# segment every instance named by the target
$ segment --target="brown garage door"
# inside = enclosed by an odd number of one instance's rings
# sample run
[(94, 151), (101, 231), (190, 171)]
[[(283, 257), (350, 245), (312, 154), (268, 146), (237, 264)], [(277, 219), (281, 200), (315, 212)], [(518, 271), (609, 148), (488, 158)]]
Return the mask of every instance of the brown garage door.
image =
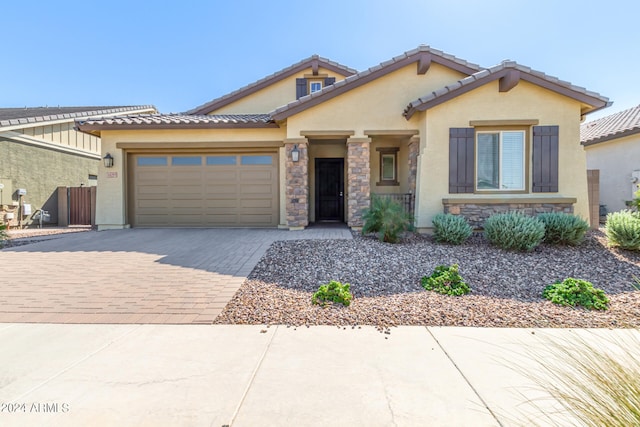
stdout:
[(265, 227), (278, 226), (278, 190), (277, 155), (270, 153), (248, 154), (229, 154), (135, 154), (130, 157), (130, 215), (133, 226), (161, 227), (166, 226), (208, 227), (229, 226), (260, 226)]

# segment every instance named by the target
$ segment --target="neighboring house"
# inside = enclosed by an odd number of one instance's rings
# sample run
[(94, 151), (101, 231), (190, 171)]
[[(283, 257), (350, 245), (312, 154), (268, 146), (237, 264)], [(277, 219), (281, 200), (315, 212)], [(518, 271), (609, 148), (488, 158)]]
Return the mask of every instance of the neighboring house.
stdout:
[[(38, 208), (49, 212), (51, 216), (51, 223), (57, 223), (58, 200), (56, 191), (59, 186), (75, 187), (96, 185), (101, 156), (100, 138), (74, 130), (75, 119), (157, 112), (152, 106), (127, 106), (125, 107), (48, 107), (26, 108), (0, 108), (0, 187), (0, 223), (8, 223), (13, 226), (31, 224)], [(31, 214), (19, 208), (20, 202), (31, 207)], [(18, 189), (27, 191), (21, 198)]]
[(258, 226), (297, 229), (319, 221), (342, 221), (355, 228), (362, 226), (362, 210), (369, 206), (371, 194), (383, 194), (413, 203), (418, 230), (430, 229), (433, 216), (444, 211), (464, 215), (477, 226), (492, 212), (518, 209), (524, 212), (565, 211), (589, 217), (585, 154), (580, 144), (580, 120), (587, 114), (610, 105), (607, 98), (508, 60), (487, 69), (423, 45), (361, 73), (316, 55), (243, 88), (181, 114), (77, 120), (79, 130), (102, 137), (103, 157), (107, 152), (115, 158), (112, 169), (99, 168), (98, 229), (152, 226)]
[(606, 206), (608, 212), (618, 211), (626, 208), (625, 202), (632, 200), (640, 182), (640, 105), (633, 108), (628, 109), (581, 125), (581, 140), (586, 152), (588, 169), (599, 170), (600, 194), (600, 203)]

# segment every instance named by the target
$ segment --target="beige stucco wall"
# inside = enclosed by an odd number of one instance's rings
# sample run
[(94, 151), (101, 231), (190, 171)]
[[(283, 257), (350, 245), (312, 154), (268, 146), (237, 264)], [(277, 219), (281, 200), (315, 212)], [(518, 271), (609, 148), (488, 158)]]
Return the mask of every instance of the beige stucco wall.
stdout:
[(464, 75), (438, 64), (433, 63), (425, 75), (418, 75), (415, 62), (366, 84), (291, 117), (287, 118), (287, 137), (292, 138), (300, 137), (302, 131), (319, 130), (346, 130), (355, 132), (354, 137), (365, 137), (364, 130), (416, 130), (420, 123), (416, 118), (408, 121), (401, 115), (407, 105), (412, 101), (463, 77)]
[[(580, 106), (579, 102), (523, 81), (510, 91), (503, 93), (498, 91), (498, 81), (494, 81), (445, 103), (418, 114), (422, 118), (420, 152), (418, 163), (417, 227), (428, 228), (434, 215), (443, 211), (442, 199), (447, 197), (480, 199), (484, 197), (495, 198), (500, 195), (456, 194), (452, 195), (448, 194), (448, 150), (449, 128), (456, 127), (470, 127), (470, 120), (497, 120), (534, 119), (539, 121), (538, 125), (559, 125), (559, 193), (531, 193), (519, 195), (504, 194), (505, 198), (514, 200), (520, 197), (573, 197), (577, 198), (574, 213), (589, 219), (586, 172), (586, 158), (579, 139)], [(528, 185), (530, 190), (532, 181), (531, 152), (532, 130), (529, 126), (528, 131)]]
[(102, 153), (103, 157), (108, 151), (114, 158), (114, 167), (106, 169), (101, 161), (98, 173), (98, 186), (96, 206), (96, 223), (101, 230), (107, 229), (128, 227), (126, 211), (126, 184), (126, 151), (117, 147), (118, 143), (138, 144), (143, 150), (147, 145), (152, 149), (160, 149), (176, 151), (182, 149), (203, 150), (217, 150), (227, 152), (244, 149), (255, 150), (263, 147), (268, 151), (278, 150), (284, 139), (284, 130), (277, 128), (265, 129), (230, 129), (198, 130), (102, 131)]
[(626, 208), (625, 201), (633, 199), (635, 186), (631, 182), (632, 171), (640, 171), (640, 133), (625, 137), (592, 145), (585, 147), (588, 169), (600, 169), (600, 204), (606, 205), (608, 212), (618, 211)]
[[(296, 78), (302, 78), (307, 77), (312, 79), (312, 71), (310, 67), (308, 69), (286, 78), (254, 93), (236, 101), (210, 113), (211, 114), (242, 114), (267, 113), (296, 100)], [(318, 78), (323, 79), (326, 77), (335, 77), (337, 81), (343, 80), (345, 76), (335, 72), (319, 67), (318, 72)]]

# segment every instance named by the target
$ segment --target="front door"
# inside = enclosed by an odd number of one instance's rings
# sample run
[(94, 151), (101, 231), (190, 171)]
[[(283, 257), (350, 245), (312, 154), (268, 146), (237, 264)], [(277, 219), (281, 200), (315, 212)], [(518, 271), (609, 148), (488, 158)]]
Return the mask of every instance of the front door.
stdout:
[(315, 184), (316, 188), (315, 197), (315, 215), (316, 221), (344, 221), (343, 209), (344, 180), (344, 159), (340, 158), (317, 158), (315, 161)]

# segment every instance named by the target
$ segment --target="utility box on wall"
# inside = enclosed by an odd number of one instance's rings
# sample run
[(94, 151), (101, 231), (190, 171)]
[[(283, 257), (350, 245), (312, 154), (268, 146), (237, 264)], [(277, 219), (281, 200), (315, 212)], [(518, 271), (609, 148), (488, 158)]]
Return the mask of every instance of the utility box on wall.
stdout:
[(0, 205), (12, 205), (14, 201), (13, 202), (12, 196), (14, 192), (12, 185), (12, 181), (7, 178), (0, 178)]

